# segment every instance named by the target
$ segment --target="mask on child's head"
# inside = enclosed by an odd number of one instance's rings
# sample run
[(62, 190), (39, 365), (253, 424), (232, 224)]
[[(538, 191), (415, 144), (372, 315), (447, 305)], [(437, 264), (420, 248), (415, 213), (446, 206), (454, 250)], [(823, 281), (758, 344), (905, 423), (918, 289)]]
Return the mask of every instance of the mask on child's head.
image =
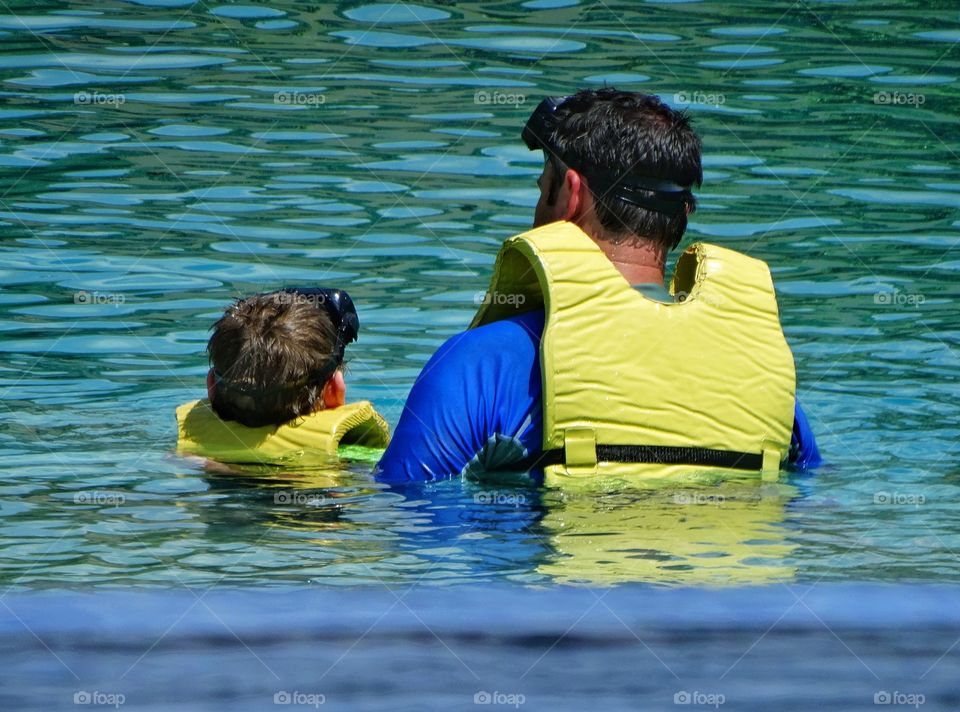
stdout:
[(332, 288), (320, 288), (295, 287), (283, 288), (282, 292), (296, 295), (325, 310), (334, 326), (336, 337), (333, 356), (338, 360), (333, 370), (342, 362), (346, 345), (358, 339), (359, 319), (353, 302), (348, 293), (344, 290)]

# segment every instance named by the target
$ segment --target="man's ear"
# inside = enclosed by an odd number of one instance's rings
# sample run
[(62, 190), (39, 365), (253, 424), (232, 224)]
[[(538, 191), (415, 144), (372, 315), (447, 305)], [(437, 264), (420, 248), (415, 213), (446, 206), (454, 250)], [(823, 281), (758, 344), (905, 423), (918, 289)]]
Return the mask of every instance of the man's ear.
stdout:
[(346, 386), (342, 371), (339, 367), (325, 385), (322, 394), (323, 403), (325, 408), (330, 409), (345, 405)]
[(586, 193), (588, 189), (586, 183), (578, 172), (572, 169), (567, 169), (560, 192), (562, 198), (566, 201), (563, 209), (563, 213), (560, 219), (576, 223), (576, 219), (588, 205)]
[(214, 368), (209, 368), (207, 375), (206, 383), (207, 389), (207, 397), (211, 402), (214, 398), (215, 388), (215, 380)]

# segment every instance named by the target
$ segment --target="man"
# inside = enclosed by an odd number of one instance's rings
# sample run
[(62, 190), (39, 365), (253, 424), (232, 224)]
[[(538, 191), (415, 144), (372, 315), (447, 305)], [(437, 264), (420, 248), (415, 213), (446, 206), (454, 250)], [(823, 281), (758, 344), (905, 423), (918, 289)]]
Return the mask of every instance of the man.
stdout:
[[(781, 332), (768, 270), (761, 262), (709, 245), (679, 262), (674, 287), (689, 285), (690, 299), (677, 288), (672, 296), (663, 285), (667, 253), (679, 244), (696, 201), (690, 189), (702, 181), (701, 145), (687, 118), (651, 96), (607, 88), (582, 91), (563, 100), (544, 100), (522, 133), (529, 148), (545, 150), (533, 231), (507, 241), (498, 260), (488, 301), (468, 330), (449, 339), (428, 362), (413, 387), (391, 443), (378, 467), (378, 477), (388, 481), (428, 480), (508, 468), (573, 476), (622, 475), (633, 470), (661, 473), (692, 467), (775, 470), (787, 459), (806, 467), (816, 464), (820, 456), (801, 410), (794, 406), (793, 360)], [(713, 352), (720, 370), (712, 377), (709, 352)], [(691, 371), (691, 356), (703, 362)], [(743, 295), (736, 274), (745, 276)], [(511, 315), (504, 303), (519, 307)], [(743, 346), (758, 340), (758, 349)]]

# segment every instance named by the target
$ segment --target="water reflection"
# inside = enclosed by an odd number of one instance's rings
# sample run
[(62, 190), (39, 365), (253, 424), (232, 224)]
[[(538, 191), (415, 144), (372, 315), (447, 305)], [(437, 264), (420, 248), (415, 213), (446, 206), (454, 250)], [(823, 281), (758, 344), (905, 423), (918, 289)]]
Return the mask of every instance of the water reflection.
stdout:
[(728, 586), (765, 584), (793, 579), (796, 569), (789, 559), (797, 546), (787, 540), (786, 505), (798, 492), (789, 484), (732, 481), (710, 486), (588, 493), (554, 493), (546, 504), (540, 526), (551, 547), (551, 556), (537, 568), (559, 583), (607, 585), (633, 581), (664, 585)]
[(787, 539), (787, 505), (800, 494), (793, 484), (730, 480), (719, 484), (609, 491), (601, 489), (571, 492), (502, 484), (454, 481), (389, 487), (356, 478), (346, 485), (341, 468), (286, 472), (264, 467), (227, 467), (208, 463), (203, 472), (212, 494), (227, 497), (216, 512), (206, 507), (202, 517), (214, 541), (220, 528), (228, 541), (237, 538), (238, 515), (253, 538), (265, 527), (286, 531), (326, 559), (325, 565), (342, 574), (345, 568), (366, 568), (366, 577), (392, 583), (396, 559), (406, 559), (426, 580), (435, 577), (487, 580), (506, 575), (527, 583), (550, 582), (578, 585), (607, 586), (629, 581), (660, 585), (756, 585), (791, 580), (795, 575), (795, 544)]

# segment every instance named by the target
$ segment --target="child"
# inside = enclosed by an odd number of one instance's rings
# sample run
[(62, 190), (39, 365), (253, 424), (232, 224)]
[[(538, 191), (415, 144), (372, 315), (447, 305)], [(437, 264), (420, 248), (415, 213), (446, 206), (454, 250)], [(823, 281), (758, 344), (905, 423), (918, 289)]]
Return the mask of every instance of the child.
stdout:
[(305, 464), (335, 460), (342, 444), (382, 449), (389, 441), (388, 425), (367, 400), (347, 405), (342, 367), (345, 347), (357, 338), (359, 322), (352, 300), (345, 291), (335, 289), (295, 288), (252, 296), (234, 303), (216, 323), (207, 347), (211, 366), (207, 376), (207, 399), (178, 406), (179, 451), (231, 463)]

